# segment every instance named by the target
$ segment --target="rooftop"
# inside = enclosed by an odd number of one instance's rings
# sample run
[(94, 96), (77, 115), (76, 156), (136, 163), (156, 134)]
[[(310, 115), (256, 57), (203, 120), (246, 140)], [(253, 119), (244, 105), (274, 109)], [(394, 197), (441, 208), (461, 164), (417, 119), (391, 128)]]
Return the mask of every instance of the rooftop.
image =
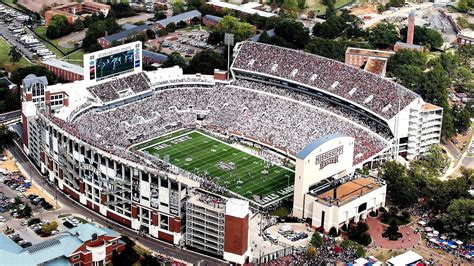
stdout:
[(469, 38), (473, 38), (474, 40), (474, 30), (468, 29), (464, 29), (462, 30), (457, 34), (460, 36), (466, 37)]
[(438, 106), (437, 106), (430, 103), (424, 103), (422, 107), (423, 109), (423, 111), (430, 111), (439, 110), (443, 108)]
[(395, 52), (391, 51), (378, 50), (366, 49), (360, 48), (348, 47), (346, 51), (346, 53), (362, 55), (373, 57), (379, 57), (388, 58), (395, 54)]
[(160, 20), (156, 23), (158, 23), (164, 27), (171, 23), (177, 23), (185, 20), (195, 18), (193, 17), (198, 17), (202, 15), (199, 11), (195, 10), (191, 10), (193, 11), (190, 11), (183, 13), (170, 17)]
[(142, 25), (140, 26), (132, 27), (128, 27), (129, 29), (110, 35), (103, 37), (109, 42), (118, 41), (126, 39), (128, 37), (135, 35), (144, 31), (145, 31), (151, 27), (152, 26), (146, 25)]
[(354, 179), (341, 184), (335, 185), (332, 184), (327, 180), (322, 181), (318, 186), (319, 190), (315, 188), (308, 193), (318, 198), (322, 202), (329, 203), (333, 203), (340, 206), (346, 204), (354, 199), (365, 195), (383, 186), (384, 184), (377, 181), (371, 177), (359, 177), (361, 178)]
[(226, 8), (244, 13), (254, 15), (252, 14), (257, 14), (263, 17), (272, 17), (277, 15), (275, 14), (259, 10), (254, 8), (261, 6), (260, 4), (255, 3), (249, 3), (241, 5), (237, 5), (225, 2), (222, 2), (218, 0), (214, 0), (207, 3), (221, 8)]
[(386, 68), (387, 63), (387, 59), (371, 58), (369, 58), (364, 69), (365, 71), (373, 73), (379, 75), (383, 75)]
[(51, 58), (42, 62), (43, 64), (58, 68), (75, 73), (75, 74), (82, 75), (84, 74), (84, 70), (83, 67), (67, 62), (59, 60), (55, 58)]

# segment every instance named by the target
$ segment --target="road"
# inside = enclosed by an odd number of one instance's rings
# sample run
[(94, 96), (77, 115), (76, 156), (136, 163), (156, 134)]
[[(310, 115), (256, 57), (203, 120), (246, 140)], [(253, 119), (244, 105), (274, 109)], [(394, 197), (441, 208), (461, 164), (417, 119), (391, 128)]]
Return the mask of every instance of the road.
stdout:
[[(57, 195), (57, 200), (66, 206), (72, 209), (76, 212), (116, 231), (133, 239), (135, 239), (142, 244), (155, 252), (195, 264), (200, 263), (199, 265), (226, 265), (226, 263), (222, 261), (177, 247), (165, 242), (155, 239), (147, 238), (138, 236), (136, 231), (121, 225), (112, 221), (107, 218), (92, 211), (83, 206), (64, 194), (54, 186), (44, 185), (42, 188), (52, 195)], [(17, 145), (13, 145), (9, 150), (17, 161), (24, 169), (28, 169), (32, 179), (38, 184), (43, 184), (45, 183), (41, 174), (31, 163)]]
[(0, 124), (3, 123), (8, 122), (15, 119), (19, 119), (21, 116), (21, 110), (16, 110), (18, 111), (13, 111), (1, 114), (0, 115)]

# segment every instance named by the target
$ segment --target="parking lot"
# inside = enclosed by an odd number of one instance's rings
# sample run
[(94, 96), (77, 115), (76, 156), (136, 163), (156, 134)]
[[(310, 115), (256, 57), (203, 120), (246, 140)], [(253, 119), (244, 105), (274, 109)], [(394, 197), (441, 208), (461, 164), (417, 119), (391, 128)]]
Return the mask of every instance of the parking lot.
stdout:
[[(57, 205), (53, 198), (49, 194), (43, 193), (43, 189), (36, 184), (30, 184), (29, 179), (24, 177), (20, 172), (10, 154), (6, 153), (0, 156), (0, 230), (21, 246), (26, 247), (43, 241), (69, 229), (87, 221), (82, 217), (73, 213), (67, 208), (61, 208), (61, 205)], [(43, 225), (53, 222), (57, 223), (57, 228), (50, 232), (43, 232)], [(31, 208), (31, 217), (21, 217), (26, 206)]]
[(9, 8), (3, 5), (0, 5), (0, 35), (9, 43), (13, 46), (17, 47), (24, 56), (31, 60), (35, 54), (42, 60), (45, 60), (49, 58), (54, 58), (57, 56), (47, 48), (25, 25), (25, 22), (30, 18), (15, 10)]
[(184, 56), (190, 57), (201, 51), (205, 49), (216, 49), (213, 45), (208, 44), (207, 42), (209, 35), (208, 31), (200, 30), (193, 30), (191, 31), (178, 31), (152, 41), (151, 40), (151, 44), (156, 46), (161, 45), (162, 51), (166, 53), (178, 52)]

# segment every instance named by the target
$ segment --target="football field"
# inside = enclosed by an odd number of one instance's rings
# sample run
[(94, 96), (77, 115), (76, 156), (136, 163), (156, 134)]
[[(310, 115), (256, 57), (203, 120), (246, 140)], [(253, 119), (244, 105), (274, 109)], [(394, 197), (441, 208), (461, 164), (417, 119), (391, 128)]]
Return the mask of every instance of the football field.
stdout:
[(293, 194), (294, 172), (286, 168), (276, 165), (272, 165), (257, 157), (233, 147), (221, 141), (197, 131), (191, 131), (176, 135), (175, 132), (173, 138), (159, 137), (165, 141), (157, 142), (150, 139), (148, 146), (140, 145), (142, 151), (166, 161), (180, 168), (198, 175), (214, 182), (241, 196), (253, 201), (263, 206), (282, 199)]

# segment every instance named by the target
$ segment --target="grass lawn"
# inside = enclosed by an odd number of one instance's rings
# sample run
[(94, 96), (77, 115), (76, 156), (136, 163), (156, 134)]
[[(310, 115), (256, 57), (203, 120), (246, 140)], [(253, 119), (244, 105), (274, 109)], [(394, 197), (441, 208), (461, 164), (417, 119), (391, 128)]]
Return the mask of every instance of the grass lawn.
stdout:
[(20, 61), (16, 63), (14, 63), (10, 62), (10, 58), (8, 55), (9, 52), (11, 47), (9, 43), (7, 42), (2, 38), (0, 38), (0, 66), (6, 70), (6, 71), (10, 72), (18, 68), (29, 66), (31, 65), (23, 56)]
[(61, 60), (64, 61), (81, 66), (83, 66), (83, 60), (84, 50), (81, 49), (81, 50), (76, 51), (64, 57), (60, 57)]
[(272, 165), (259, 158), (244, 152), (225, 143), (196, 131), (193, 131), (182, 134), (174, 134), (175, 138), (169, 138), (164, 141), (153, 144), (142, 149), (151, 155), (167, 160), (172, 164), (180, 168), (211, 180), (237, 194), (261, 205), (266, 205), (289, 196), (293, 193), (294, 172), (285, 168), (276, 165)]
[[(320, 15), (325, 13), (326, 9), (326, 6), (323, 5), (320, 0), (307, 0), (306, 2), (307, 6), (306, 11), (313, 10), (316, 14)], [(336, 9), (337, 9), (349, 3), (354, 2), (354, 0), (336, 0), (335, 4), (334, 5)]]
[[(59, 43), (58, 39), (53, 40), (49, 39), (46, 35), (46, 27), (42, 26), (41, 27), (37, 27), (34, 29), (35, 33), (36, 33), (43, 38), (49, 41), (59, 48), (60, 48), (62, 52), (66, 54), (74, 50), (74, 48), (68, 48), (60, 46)], [(48, 43), (45, 42), (45, 44), (48, 48), (49, 49), (59, 57), (60, 57), (64, 56), (58, 50)]]

